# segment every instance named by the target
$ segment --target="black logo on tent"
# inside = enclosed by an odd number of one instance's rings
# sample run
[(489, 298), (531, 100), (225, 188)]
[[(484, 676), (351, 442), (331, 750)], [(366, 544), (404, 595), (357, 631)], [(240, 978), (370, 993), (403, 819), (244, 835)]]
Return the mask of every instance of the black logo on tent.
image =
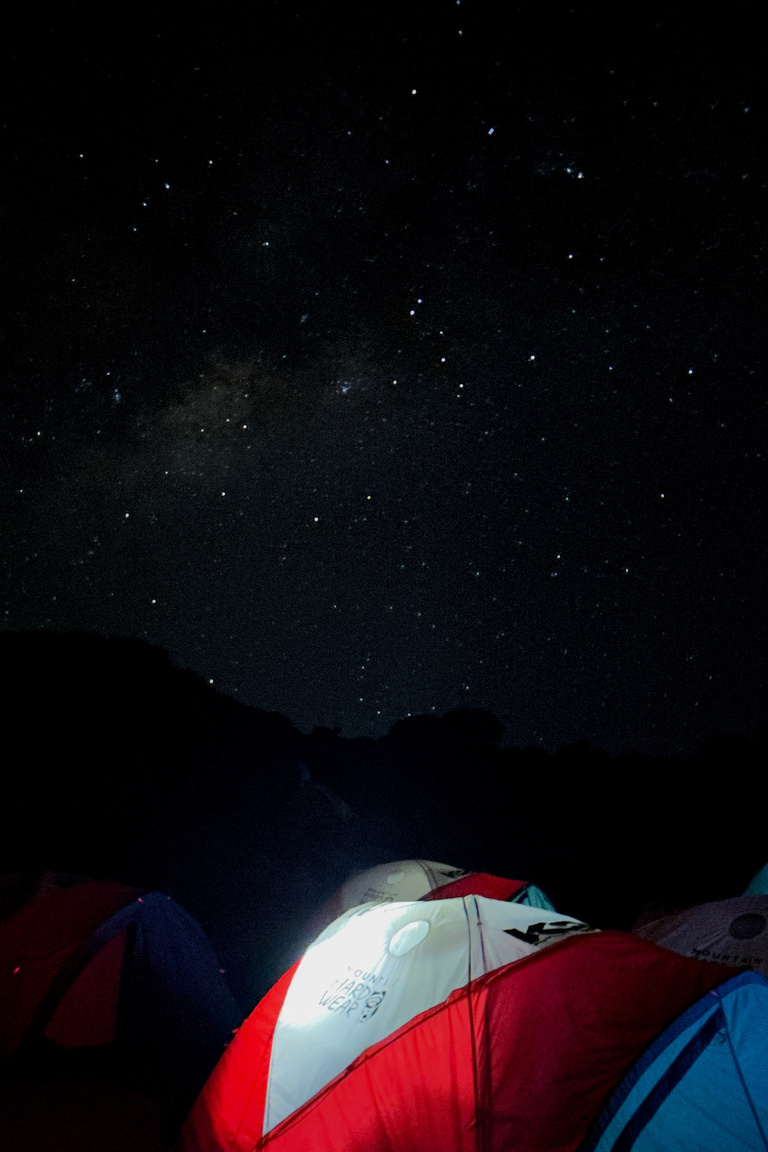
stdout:
[(766, 928), (766, 921), (765, 917), (758, 913), (746, 913), (736, 917), (731, 923), (729, 929), (729, 935), (733, 938), (738, 940), (749, 939), (753, 938), (761, 934)]
[(523, 942), (535, 946), (554, 937), (579, 931), (591, 931), (588, 925), (568, 920), (560, 920), (558, 921), (542, 922), (530, 925), (528, 929), (524, 932), (514, 928), (505, 929), (504, 932)]
[(373, 1016), (380, 1006), (386, 995), (386, 989), (374, 990), (371, 985), (353, 978), (336, 981), (320, 996), (319, 1004), (331, 1012), (339, 1014), (347, 1018), (351, 1017), (361, 1022)]

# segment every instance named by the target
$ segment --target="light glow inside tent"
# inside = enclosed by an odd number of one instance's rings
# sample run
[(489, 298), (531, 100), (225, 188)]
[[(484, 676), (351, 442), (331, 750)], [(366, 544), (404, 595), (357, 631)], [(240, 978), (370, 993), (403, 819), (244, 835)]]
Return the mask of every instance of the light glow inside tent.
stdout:
[(547, 921), (540, 909), (471, 896), (431, 902), (370, 903), (346, 913), (331, 924), (307, 950), (290, 984), (274, 1030), (263, 1132), (268, 1132), (313, 1097), (364, 1052), (481, 975), (525, 957), (570, 933), (589, 931), (587, 924), (565, 917)]

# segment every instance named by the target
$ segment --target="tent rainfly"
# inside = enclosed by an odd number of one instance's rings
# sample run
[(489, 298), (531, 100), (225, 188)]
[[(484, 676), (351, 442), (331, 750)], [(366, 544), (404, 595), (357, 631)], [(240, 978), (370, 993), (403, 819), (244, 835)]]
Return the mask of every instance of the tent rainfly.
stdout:
[(428, 860), (414, 859), (387, 863), (352, 873), (311, 918), (304, 932), (304, 939), (308, 943), (337, 918), (353, 908), (369, 902), (383, 903), (441, 898), (440, 892), (444, 896), (480, 895), (499, 900), (510, 901), (554, 912), (554, 907), (546, 895), (535, 885), (525, 881), (507, 879)]
[(434, 901), (369, 903), (348, 912), (328, 927), (264, 998), (238, 1032), (206, 1084), (181, 1132), (180, 1152), (403, 1152), (497, 1152), (523, 1147), (528, 1152), (576, 1152), (608, 1098), (651, 1042), (687, 1009), (733, 976), (735, 969), (684, 957), (620, 931), (594, 932), (578, 920), (522, 905), (471, 895)]
[(636, 925), (633, 931), (639, 936), (685, 955), (753, 969), (768, 977), (768, 895), (750, 895), (702, 904)]
[(768, 1145), (768, 979), (758, 974), (744, 973), (711, 990), (668, 1027), (634, 1065), (598, 1118), (580, 1152), (686, 1152), (697, 1149), (715, 1149), (719, 1152), (764, 1152)]
[(24, 885), (10, 882), (2, 886), (6, 915), (0, 921), (0, 1068), (34, 1065), (35, 1058), (99, 1051), (114, 1058), (131, 1080), (152, 1087), (175, 1113), (187, 1111), (242, 1018), (212, 948), (200, 925), (169, 896), (116, 884), (46, 873), (21, 904), (8, 910), (9, 896)]
[(745, 895), (768, 895), (768, 863), (761, 867), (752, 878), (745, 890)]

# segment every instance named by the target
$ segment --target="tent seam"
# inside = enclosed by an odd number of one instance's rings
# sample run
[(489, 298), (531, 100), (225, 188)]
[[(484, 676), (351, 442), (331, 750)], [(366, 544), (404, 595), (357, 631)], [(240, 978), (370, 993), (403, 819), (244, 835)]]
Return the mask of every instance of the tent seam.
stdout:
[[(753, 1100), (746, 1083), (741, 1066), (736, 1054), (732, 1040), (727, 1018), (721, 1003), (721, 1010), (724, 1023), (725, 1033), (733, 1061), (743, 1090), (763, 1142), (764, 1147), (768, 1150), (768, 1140)], [(720, 1000), (716, 989), (712, 993)]]

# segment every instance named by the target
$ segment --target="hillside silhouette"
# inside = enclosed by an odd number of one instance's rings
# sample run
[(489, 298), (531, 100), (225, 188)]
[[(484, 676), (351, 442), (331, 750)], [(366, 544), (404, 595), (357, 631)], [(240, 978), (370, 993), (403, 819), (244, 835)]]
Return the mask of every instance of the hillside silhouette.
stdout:
[(491, 713), (473, 709), (401, 719), (384, 738), (346, 738), (330, 727), (303, 734), (285, 716), (245, 705), (217, 691), (196, 674), (176, 667), (164, 651), (136, 639), (38, 631), (0, 633), (5, 795), (0, 809), (0, 872), (11, 873), (57, 870), (159, 889), (172, 896), (200, 921), (215, 944), (243, 1010), (247, 1011), (294, 956), (304, 922), (351, 870), (390, 860), (418, 857), (536, 882), (562, 911), (599, 927), (628, 928), (648, 903), (667, 908), (738, 894), (767, 856), (763, 820), (753, 795), (758, 766), (765, 763), (766, 726), (752, 738), (713, 736), (693, 759), (615, 756), (580, 742), (554, 752), (505, 745), (502, 725)]

